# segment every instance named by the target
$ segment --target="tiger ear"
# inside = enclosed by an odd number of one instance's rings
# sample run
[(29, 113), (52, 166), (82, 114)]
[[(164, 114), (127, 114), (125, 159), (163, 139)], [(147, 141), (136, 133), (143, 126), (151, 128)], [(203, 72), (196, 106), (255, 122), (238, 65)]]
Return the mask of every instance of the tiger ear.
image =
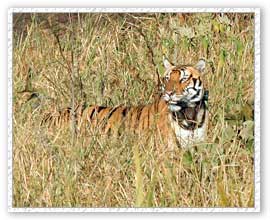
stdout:
[(206, 64), (206, 63), (204, 59), (200, 59), (196, 65), (195, 66), (195, 67), (198, 71), (202, 73), (204, 71)]
[(169, 69), (173, 67), (173, 65), (168, 61), (169, 60), (164, 57), (163, 58), (163, 64), (166, 69)]

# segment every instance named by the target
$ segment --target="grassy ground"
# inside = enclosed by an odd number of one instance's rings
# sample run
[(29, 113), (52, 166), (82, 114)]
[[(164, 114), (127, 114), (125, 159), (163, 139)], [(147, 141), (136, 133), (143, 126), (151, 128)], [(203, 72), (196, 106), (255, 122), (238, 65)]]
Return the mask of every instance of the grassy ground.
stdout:
[[(250, 207), (254, 206), (254, 148), (253, 125), (254, 81), (254, 18), (252, 14), (213, 14), (207, 13), (187, 14), (97, 14), (18, 14), (14, 16), (13, 57), (13, 207)], [(204, 81), (210, 95), (209, 100), (210, 122), (207, 141), (189, 150), (174, 149), (176, 156), (173, 160), (159, 151), (160, 140), (142, 140), (130, 135), (123, 135), (117, 139), (94, 136), (75, 136), (69, 127), (51, 130), (39, 126), (44, 114), (77, 103), (95, 104), (113, 106), (121, 104), (134, 105), (151, 103), (156, 89), (156, 72), (163, 74), (162, 57), (164, 53), (172, 62), (180, 64), (196, 63), (199, 58), (203, 57), (208, 61)]]

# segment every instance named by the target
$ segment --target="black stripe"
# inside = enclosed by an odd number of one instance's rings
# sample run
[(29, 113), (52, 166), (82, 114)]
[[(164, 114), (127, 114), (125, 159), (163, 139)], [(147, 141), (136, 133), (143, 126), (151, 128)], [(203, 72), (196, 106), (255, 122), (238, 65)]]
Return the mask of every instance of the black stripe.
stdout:
[(97, 113), (100, 113), (102, 110), (108, 108), (103, 106), (98, 106)]
[(112, 109), (106, 117), (109, 119), (112, 115), (119, 107), (116, 107)]
[(192, 75), (188, 75), (190, 76), (188, 78), (184, 77), (180, 80), (185, 80), (185, 82), (190, 80), (191, 77), (192, 79)]
[(94, 116), (94, 114), (97, 114), (104, 109), (108, 107), (100, 106), (96, 106), (98, 107), (95, 107), (91, 113), (90, 118), (89, 116), (90, 121)]
[(143, 107), (144, 109), (144, 106), (140, 106), (138, 107), (137, 116), (137, 126), (140, 125), (138, 124), (142, 113)]
[(197, 79), (194, 78), (192, 79), (195, 87), (196, 83)]
[(52, 120), (53, 118), (51, 114), (50, 113), (45, 120), (45, 123), (49, 123), (49, 122), (54, 120)]
[(125, 117), (126, 117), (127, 113), (128, 113), (129, 109), (128, 107), (125, 107), (122, 112), (122, 116)]
[(202, 82), (200, 79), (201, 78), (198, 78), (199, 82), (199, 85), (197, 86), (201, 86)]
[(94, 114), (96, 109), (94, 108), (91, 113), (90, 117), (88, 118), (91, 120)]
[(144, 107), (142, 106), (140, 106), (138, 112), (139, 110), (139, 112), (137, 116), (137, 120), (139, 120), (142, 113), (142, 111)]
[(198, 92), (194, 95), (196, 96), (200, 95), (198, 94), (203, 90), (199, 89), (198, 90), (194, 89)]
[[(190, 101), (198, 97), (199, 97), (199, 95), (202, 90), (200, 89), (196, 90), (196, 89), (193, 90), (197, 91), (196, 94), (191, 97)], [(200, 102), (200, 101), (201, 100), (197, 101)]]

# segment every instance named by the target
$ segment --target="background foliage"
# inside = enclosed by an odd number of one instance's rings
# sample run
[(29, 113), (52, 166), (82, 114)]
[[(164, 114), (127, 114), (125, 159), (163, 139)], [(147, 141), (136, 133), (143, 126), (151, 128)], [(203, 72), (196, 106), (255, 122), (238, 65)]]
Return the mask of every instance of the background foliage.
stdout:
[[(14, 14), (13, 45), (13, 207), (250, 207), (254, 206), (254, 137), (253, 133), (254, 121), (253, 115), (254, 91), (254, 14), (234, 13), (221, 14), (213, 13), (198, 13), (176, 14), (164, 13), (148, 14), (107, 14), (103, 13), (83, 14), (19, 14)], [(162, 153), (154, 140), (139, 140), (129, 135), (122, 135), (118, 140), (96, 136), (74, 136), (73, 130), (69, 127), (51, 130), (40, 126), (40, 122), (45, 113), (57, 110), (77, 104), (114, 106), (119, 104), (134, 105), (151, 103), (155, 95), (157, 82), (157, 73), (163, 74), (162, 58), (163, 54), (176, 64), (195, 64), (201, 56), (207, 60), (207, 66), (204, 77), (205, 85), (210, 93), (209, 101), (210, 123), (207, 141), (188, 150), (175, 149), (176, 158), (172, 159)]]

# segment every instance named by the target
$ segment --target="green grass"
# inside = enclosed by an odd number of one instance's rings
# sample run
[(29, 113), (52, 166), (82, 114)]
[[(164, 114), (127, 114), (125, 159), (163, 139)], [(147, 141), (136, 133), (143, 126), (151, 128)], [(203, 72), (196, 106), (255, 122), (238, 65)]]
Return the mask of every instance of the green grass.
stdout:
[[(208, 13), (188, 14), (98, 14), (17, 14), (14, 18), (13, 45), (13, 187), (13, 207), (254, 207), (254, 149), (253, 124), (254, 83), (254, 15), (239, 13), (221, 15)], [(207, 141), (188, 150), (174, 149), (174, 158), (162, 152), (162, 141), (152, 136), (146, 140), (129, 134), (123, 134), (120, 138), (108, 137), (92, 134), (74, 136), (70, 127), (50, 130), (39, 126), (44, 113), (71, 106), (72, 102), (113, 106), (121, 104), (128, 105), (151, 104), (155, 95), (157, 82), (156, 71), (162, 76), (163, 72), (162, 59), (163, 53), (173, 62), (179, 64), (196, 63), (201, 56), (207, 60), (207, 66), (204, 81), (210, 95), (209, 100), (210, 122)], [(60, 51), (56, 36), (59, 37)]]

